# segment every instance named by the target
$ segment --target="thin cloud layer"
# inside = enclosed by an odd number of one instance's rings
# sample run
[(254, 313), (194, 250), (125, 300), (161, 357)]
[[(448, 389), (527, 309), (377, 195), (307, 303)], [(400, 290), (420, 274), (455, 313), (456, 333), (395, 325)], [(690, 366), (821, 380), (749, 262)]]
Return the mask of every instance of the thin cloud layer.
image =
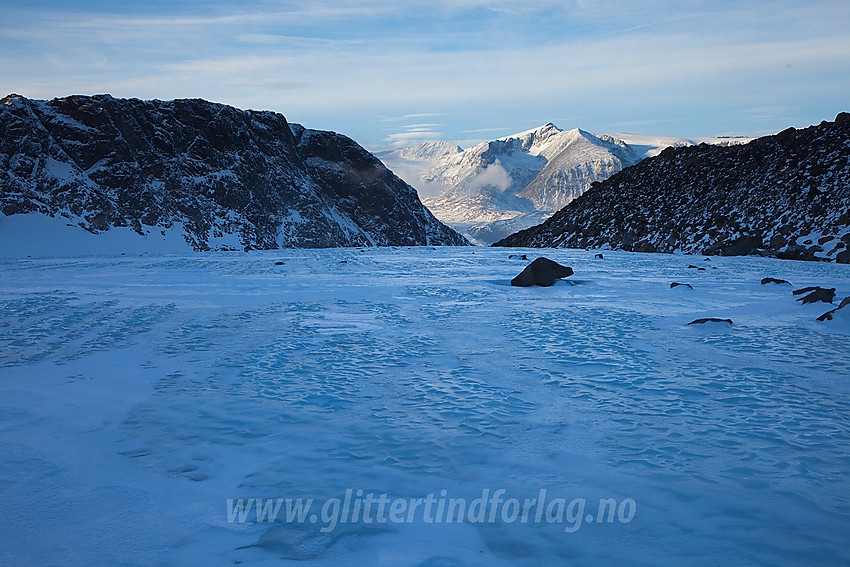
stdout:
[[(626, 124), (644, 123), (651, 133), (671, 135), (748, 134), (819, 122), (844, 109), (850, 82), (850, 7), (843, 2), (821, 1), (804, 5), (788, 2), (646, 2), (543, 1), (517, 6), (515, 2), (465, 0), (399, 3), (377, 1), (267, 2), (228, 4), (154, 2), (130, 9), (92, 2), (65, 3), (37, 2), (9, 10), (0, 26), (1, 90), (38, 98), (106, 92), (119, 96), (147, 98), (201, 97), (246, 108), (272, 109), (308, 126), (342, 131), (373, 147), (407, 140), (458, 139), (499, 126), (506, 135), (564, 115), (584, 117), (581, 123), (560, 125), (604, 132), (622, 130)], [(400, 126), (384, 130), (394, 116)]]

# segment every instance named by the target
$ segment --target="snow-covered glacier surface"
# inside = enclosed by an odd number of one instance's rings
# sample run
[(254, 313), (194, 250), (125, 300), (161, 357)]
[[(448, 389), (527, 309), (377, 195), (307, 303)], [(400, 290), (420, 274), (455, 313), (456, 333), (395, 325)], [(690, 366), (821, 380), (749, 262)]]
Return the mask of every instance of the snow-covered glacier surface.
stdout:
[[(576, 275), (549, 288), (512, 288), (508, 283), (527, 263), (508, 254), (539, 255), (541, 250), (389, 248), (206, 254), (5, 259), (0, 268), (0, 559), (3, 565), (334, 565), (450, 566), (497, 565), (756, 565), (847, 564), (850, 560), (850, 316), (842, 309), (831, 322), (815, 318), (834, 305), (797, 303), (791, 290), (812, 285), (837, 288), (837, 302), (850, 293), (848, 266), (754, 258), (711, 258), (605, 252), (603, 260), (584, 250), (543, 250), (545, 256), (573, 267)], [(240, 513), (240, 502), (281, 503), (275, 521), (251, 508)], [(301, 521), (286, 514), (298, 499), (314, 499)], [(467, 505), (462, 521), (446, 521), (451, 503)], [(686, 324), (700, 317), (731, 318), (735, 323)], [(794, 285), (759, 285), (765, 276), (787, 279)]]

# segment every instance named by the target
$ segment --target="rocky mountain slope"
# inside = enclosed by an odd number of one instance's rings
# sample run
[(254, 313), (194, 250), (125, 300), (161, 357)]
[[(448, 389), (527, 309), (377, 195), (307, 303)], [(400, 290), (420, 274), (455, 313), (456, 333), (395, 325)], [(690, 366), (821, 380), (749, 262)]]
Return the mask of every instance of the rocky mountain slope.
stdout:
[(388, 170), (377, 158), (345, 136), (289, 124), (283, 116), (272, 112), (245, 111), (201, 100), (150, 101), (117, 99), (108, 95), (64, 97), (45, 102), (13, 95), (0, 99), (0, 209), (5, 216), (30, 213), (65, 217), (93, 234), (117, 227), (129, 227), (140, 235), (177, 230), (194, 249), (362, 246), (375, 245), (463, 245), (467, 241), (440, 222), (422, 205), (414, 189)]
[(798, 130), (791, 128), (772, 136), (760, 138), (745, 145), (722, 147), (705, 145), (668, 149), (595, 185), (542, 224), (514, 234), (495, 244), (501, 246), (611, 248), (628, 250), (732, 255), (761, 254), (793, 259), (832, 259), (846, 263), (850, 260), (850, 114), (842, 113), (834, 121)]

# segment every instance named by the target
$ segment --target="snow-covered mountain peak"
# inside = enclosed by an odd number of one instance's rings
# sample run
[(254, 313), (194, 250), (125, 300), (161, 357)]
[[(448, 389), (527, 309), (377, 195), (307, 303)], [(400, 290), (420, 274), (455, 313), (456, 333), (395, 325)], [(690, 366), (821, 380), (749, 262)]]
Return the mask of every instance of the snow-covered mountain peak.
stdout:
[(640, 157), (626, 144), (620, 140), (609, 136), (598, 136), (577, 128), (562, 133), (556, 137), (542, 149), (538, 155), (546, 159), (546, 163), (536, 176), (517, 196), (532, 202), (537, 210), (546, 211), (554, 211), (561, 208), (584, 192), (593, 182), (603, 180), (624, 168), (638, 163)]
[(528, 130), (499, 138), (495, 141), (508, 142), (514, 140), (520, 140), (523, 148), (527, 151), (533, 148), (546, 144), (552, 137), (564, 132), (553, 123), (549, 122), (541, 126)]
[(495, 232), (487, 227), (486, 236), (473, 233), (473, 229), (498, 221), (500, 231), (509, 217), (530, 219), (529, 213), (550, 213), (561, 208), (580, 195), (595, 181), (600, 181), (670, 146), (699, 144), (728, 145), (748, 142), (752, 138), (667, 138), (651, 136), (595, 134), (579, 128), (563, 130), (551, 122), (534, 128), (478, 144), (464, 151), (429, 160), (413, 157), (423, 151), (423, 146), (408, 149), (411, 159), (401, 159), (396, 155), (403, 150), (379, 155), (393, 169), (419, 190), (425, 204), (440, 218), (479, 242), (486, 242)]
[(496, 233), (484, 224), (520, 216), (530, 219), (529, 213), (550, 212), (561, 208), (588, 188), (591, 184), (639, 161), (639, 157), (623, 142), (609, 136), (599, 137), (578, 128), (563, 131), (551, 122), (536, 128), (480, 144), (444, 159), (421, 176), (427, 183), (447, 187), (439, 195), (424, 199), (425, 203), (437, 216), (478, 241), (486, 241)]

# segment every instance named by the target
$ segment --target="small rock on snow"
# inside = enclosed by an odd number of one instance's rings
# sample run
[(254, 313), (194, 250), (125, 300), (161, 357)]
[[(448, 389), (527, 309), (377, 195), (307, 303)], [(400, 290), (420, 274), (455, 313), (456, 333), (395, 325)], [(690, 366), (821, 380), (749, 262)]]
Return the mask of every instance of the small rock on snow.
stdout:
[(791, 283), (786, 280), (769, 277), (766, 277), (761, 280), (761, 284), (764, 285), (769, 283), (780, 284), (789, 284)]
[(709, 322), (713, 322), (733, 324), (733, 322), (731, 319), (709, 318), (701, 318), (690, 322), (688, 325), (700, 324), (704, 324)]

